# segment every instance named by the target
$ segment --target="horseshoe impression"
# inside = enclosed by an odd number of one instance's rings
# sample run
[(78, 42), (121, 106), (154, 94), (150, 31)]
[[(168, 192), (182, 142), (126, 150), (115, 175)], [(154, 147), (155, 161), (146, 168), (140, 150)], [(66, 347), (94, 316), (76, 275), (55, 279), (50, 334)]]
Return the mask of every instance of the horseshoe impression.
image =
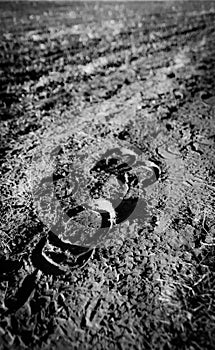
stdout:
[[(113, 226), (121, 223), (128, 219), (135, 209), (139, 200), (138, 191), (139, 180), (133, 169), (134, 166), (147, 166), (142, 162), (134, 160), (136, 155), (130, 151), (129, 158), (127, 153), (128, 163), (123, 160), (123, 154), (119, 147), (114, 149), (107, 151), (97, 163), (89, 171), (90, 175), (94, 175), (96, 179), (92, 186), (88, 185), (85, 191), (89, 190), (89, 194), (91, 201), (91, 207), (88, 203), (78, 204), (74, 199), (74, 195), (78, 188), (78, 179), (73, 176), (72, 179), (75, 189), (72, 194), (69, 195), (72, 206), (68, 208), (65, 204), (65, 196), (57, 188), (59, 180), (66, 183), (68, 174), (64, 171), (64, 174), (59, 175), (60, 165), (58, 162), (53, 176), (53, 182), (55, 195), (60, 204), (62, 209), (66, 214), (69, 220), (76, 220), (79, 214), (88, 211), (93, 212), (100, 216), (100, 225), (95, 233), (89, 240), (84, 241), (91, 245), (96, 244), (98, 239), (99, 241)], [(118, 183), (124, 185), (124, 192), (120, 202), (111, 198), (107, 199), (102, 192), (104, 186), (111, 176), (113, 176), (117, 179)], [(147, 168), (151, 170), (151, 176), (140, 185), (145, 188), (155, 182), (158, 177), (156, 175), (158, 172), (155, 165), (149, 164), (151, 165)], [(60, 149), (58, 154), (62, 153), (62, 149)]]
[[(125, 221), (132, 215), (132, 219), (139, 216), (143, 217), (146, 212), (145, 208), (146, 204), (144, 200), (139, 197), (139, 189), (143, 190), (157, 181), (160, 173), (159, 167), (155, 164), (151, 162), (137, 160), (137, 154), (129, 149), (116, 147), (104, 153), (99, 161), (88, 169), (90, 181), (83, 184), (82, 178), (71, 161), (72, 167), (66, 169), (61, 160), (64, 154), (63, 146), (59, 148), (54, 154), (56, 162), (55, 170), (52, 177), (42, 179), (39, 186), (41, 190), (39, 195), (40, 199), (47, 195), (50, 197), (53, 191), (55, 200), (58, 204), (60, 214), (60, 218), (57, 223), (51, 226), (49, 231), (48, 238), (41, 238), (34, 250), (31, 259), (34, 266), (46, 274), (63, 274), (69, 270), (79, 267), (84, 266), (94, 253), (94, 248), (100, 243), (108, 239), (111, 229)], [(112, 187), (115, 191), (113, 198), (105, 192), (105, 186), (111, 179), (113, 180)], [(146, 169), (148, 175), (141, 182), (136, 171), (139, 167)], [(88, 200), (81, 201), (81, 191), (88, 194)], [(71, 225), (66, 235), (64, 233), (66, 224)], [(48, 192), (47, 187), (43, 190), (43, 184), (48, 184)], [(80, 158), (80, 163), (83, 168), (84, 161)], [(136, 209), (139, 203), (139, 210)]]

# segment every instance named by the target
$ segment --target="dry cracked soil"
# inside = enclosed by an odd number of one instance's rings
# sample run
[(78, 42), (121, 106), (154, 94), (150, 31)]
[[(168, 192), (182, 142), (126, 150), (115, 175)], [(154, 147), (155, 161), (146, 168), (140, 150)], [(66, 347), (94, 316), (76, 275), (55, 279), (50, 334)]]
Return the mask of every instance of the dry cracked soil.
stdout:
[(41, 2), (0, 2), (0, 134), (1, 138), (0, 159), (0, 349), (75, 349), (79, 350), (98, 349), (160, 349), (215, 349), (215, 231), (214, 216), (215, 66), (215, 5), (212, 1), (120, 2)]

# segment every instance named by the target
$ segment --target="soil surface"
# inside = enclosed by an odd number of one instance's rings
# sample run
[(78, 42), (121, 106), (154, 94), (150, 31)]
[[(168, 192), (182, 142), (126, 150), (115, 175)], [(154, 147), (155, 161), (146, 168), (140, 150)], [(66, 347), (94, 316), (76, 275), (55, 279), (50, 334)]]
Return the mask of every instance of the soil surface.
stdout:
[(214, 152), (215, 130), (214, 120), (215, 100), (215, 3), (205, 1), (169, 2), (101, 2), (72, 3), (62, 2), (0, 2), (0, 133), (1, 137), (0, 182), (0, 349), (160, 349), (215, 349), (215, 276), (214, 171), (215, 159)]

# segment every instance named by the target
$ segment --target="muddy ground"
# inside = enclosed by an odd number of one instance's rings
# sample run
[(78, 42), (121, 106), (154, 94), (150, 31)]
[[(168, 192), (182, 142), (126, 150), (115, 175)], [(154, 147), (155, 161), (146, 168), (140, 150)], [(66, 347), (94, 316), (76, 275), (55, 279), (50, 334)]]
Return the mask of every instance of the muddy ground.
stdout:
[(215, 349), (215, 272), (214, 247), (215, 243), (214, 206), (214, 143), (215, 137), (214, 114), (215, 68), (215, 3), (206, 1), (170, 2), (120, 3), (48, 3), (38, 2), (0, 3), (0, 82), (1, 183), (0, 266), (0, 349)]

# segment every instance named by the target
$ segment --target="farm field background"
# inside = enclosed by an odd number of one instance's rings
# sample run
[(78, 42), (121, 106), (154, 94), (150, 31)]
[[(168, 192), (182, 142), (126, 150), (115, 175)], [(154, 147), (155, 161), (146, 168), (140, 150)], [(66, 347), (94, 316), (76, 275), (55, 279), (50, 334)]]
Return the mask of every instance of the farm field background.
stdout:
[[(160, 349), (215, 349), (215, 264), (214, 183), (215, 97), (215, 7), (214, 1), (120, 2), (0, 2), (0, 210), (0, 349)], [(121, 155), (124, 165), (135, 159), (128, 176), (123, 173), (124, 187), (118, 183), (114, 171), (108, 180), (101, 175), (100, 192), (93, 199), (88, 195), (97, 182), (98, 172), (89, 171), (107, 154), (112, 151)], [(134, 174), (139, 174), (138, 204), (132, 215), (118, 224), (114, 215), (113, 197), (120, 199), (126, 187), (135, 198)], [(110, 213), (112, 220), (110, 226), (93, 238), (103, 212)], [(87, 209), (68, 221), (62, 214), (76, 204)], [(51, 183), (53, 172), (56, 180), (54, 192)], [(155, 181), (147, 182), (154, 169)], [(70, 193), (76, 195), (74, 203)]]

